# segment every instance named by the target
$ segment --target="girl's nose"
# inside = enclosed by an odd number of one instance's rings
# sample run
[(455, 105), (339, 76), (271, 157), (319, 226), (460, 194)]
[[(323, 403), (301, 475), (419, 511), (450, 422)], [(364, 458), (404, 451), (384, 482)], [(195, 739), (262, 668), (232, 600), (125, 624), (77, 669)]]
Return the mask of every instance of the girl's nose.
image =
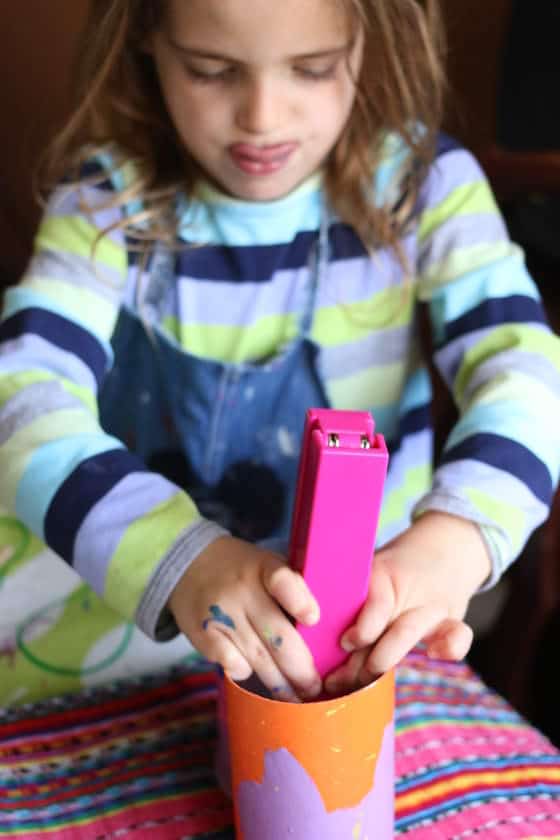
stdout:
[(257, 79), (247, 80), (241, 95), (237, 110), (236, 121), (239, 128), (251, 134), (272, 135), (281, 124), (283, 117), (284, 110), (282, 102), (282, 98), (279, 94), (278, 87), (273, 80)]

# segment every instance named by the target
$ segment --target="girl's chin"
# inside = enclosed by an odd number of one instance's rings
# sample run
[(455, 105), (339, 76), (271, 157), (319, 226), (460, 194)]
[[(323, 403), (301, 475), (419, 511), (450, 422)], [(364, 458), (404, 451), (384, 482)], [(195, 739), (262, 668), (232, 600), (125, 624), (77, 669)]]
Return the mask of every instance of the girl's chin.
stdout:
[(309, 173), (300, 177), (247, 177), (224, 180), (219, 188), (237, 200), (269, 202), (282, 199), (292, 192), (313, 173)]

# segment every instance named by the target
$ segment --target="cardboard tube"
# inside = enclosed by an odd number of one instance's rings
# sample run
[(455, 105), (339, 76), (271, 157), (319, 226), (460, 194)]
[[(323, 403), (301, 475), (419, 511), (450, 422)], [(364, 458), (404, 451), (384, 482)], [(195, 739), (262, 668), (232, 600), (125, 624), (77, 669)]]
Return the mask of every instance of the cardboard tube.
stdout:
[(300, 704), (276, 701), (248, 691), (226, 677), (223, 686), (223, 730), (227, 735), (237, 840), (365, 840), (393, 840), (394, 816), (394, 673), (390, 671), (363, 689), (339, 698)]

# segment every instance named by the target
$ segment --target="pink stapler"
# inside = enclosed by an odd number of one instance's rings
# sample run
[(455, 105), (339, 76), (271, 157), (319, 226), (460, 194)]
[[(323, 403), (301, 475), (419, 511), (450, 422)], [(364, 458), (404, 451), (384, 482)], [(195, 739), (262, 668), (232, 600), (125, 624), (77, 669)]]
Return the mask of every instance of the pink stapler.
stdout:
[(307, 411), (294, 507), (289, 554), (290, 565), (301, 573), (319, 603), (321, 616), (317, 625), (310, 627), (298, 624), (298, 629), (311, 651), (318, 671), (322, 678), (345, 661), (349, 654), (342, 650), (339, 643), (344, 632), (355, 620), (367, 597), (379, 515), (388, 461), (387, 449), (382, 435), (375, 434), (373, 417), (367, 412), (311, 408)]

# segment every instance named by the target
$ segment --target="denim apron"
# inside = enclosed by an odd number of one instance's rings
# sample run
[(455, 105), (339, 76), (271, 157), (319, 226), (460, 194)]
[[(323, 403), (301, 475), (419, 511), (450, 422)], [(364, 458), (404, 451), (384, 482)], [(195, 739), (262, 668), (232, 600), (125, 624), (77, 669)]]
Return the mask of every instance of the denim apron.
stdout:
[(176, 341), (158, 326), (158, 303), (163, 300), (166, 284), (175, 284), (175, 261), (173, 252), (158, 246), (152, 257), (146, 289), (139, 295), (140, 318), (123, 307), (113, 338), (115, 362), (100, 394), (100, 416), (103, 427), (126, 443), (153, 470), (163, 474), (188, 492), (203, 515), (221, 524), (236, 536), (285, 549), (288, 542), (305, 411), (312, 406), (329, 406), (318, 369), (318, 348), (310, 337), (319, 283), (328, 266), (328, 217), (325, 212), (300, 291), (300, 306), (296, 335), (274, 357), (261, 363), (227, 363), (197, 357), (183, 350)]

